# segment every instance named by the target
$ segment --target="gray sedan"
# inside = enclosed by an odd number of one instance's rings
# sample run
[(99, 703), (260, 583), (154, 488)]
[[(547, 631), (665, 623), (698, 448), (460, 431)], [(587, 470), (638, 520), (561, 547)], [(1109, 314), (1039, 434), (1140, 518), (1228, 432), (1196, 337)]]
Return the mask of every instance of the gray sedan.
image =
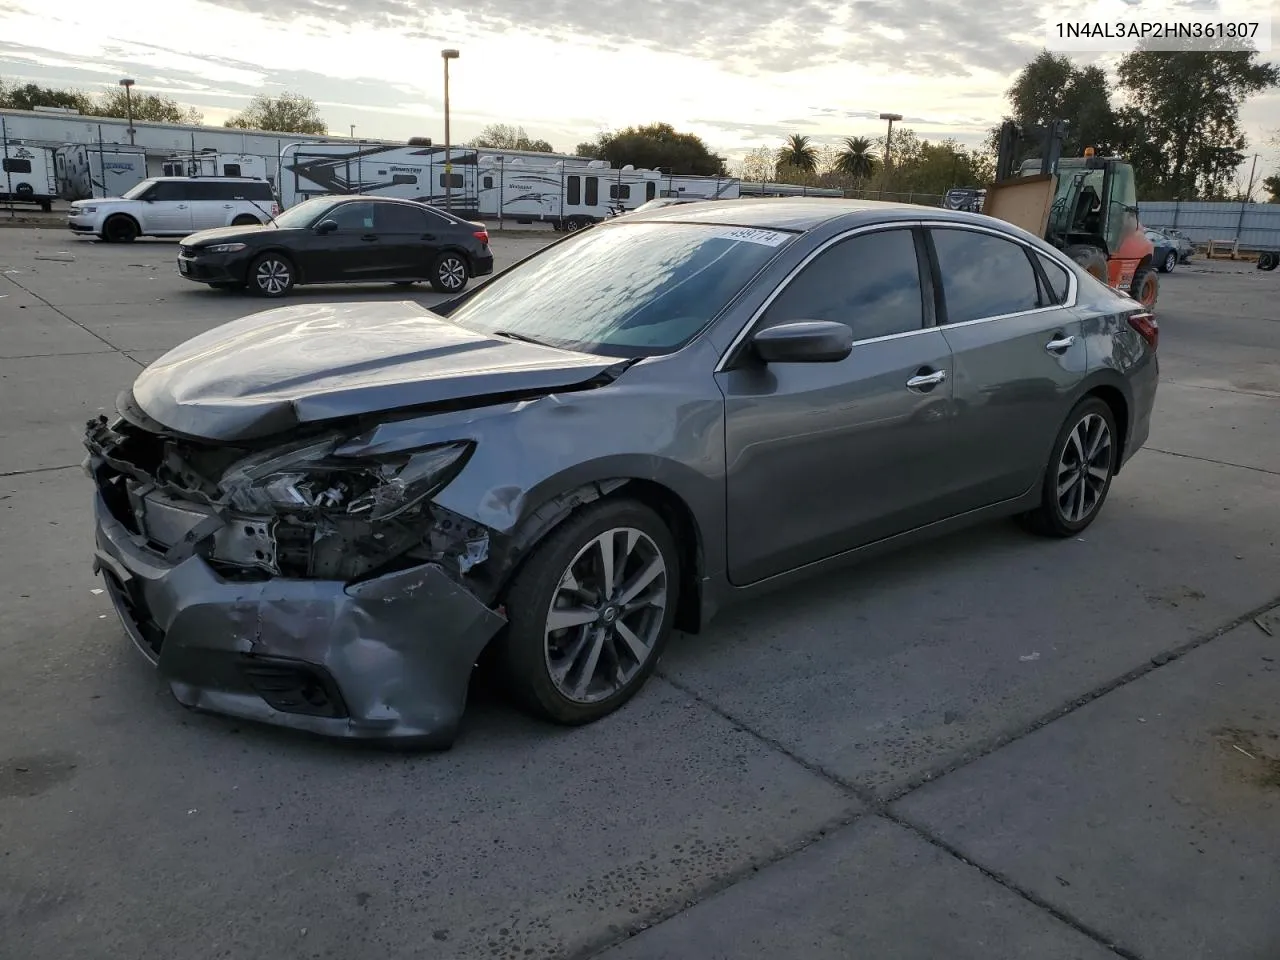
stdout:
[(130, 638), (187, 706), (332, 735), (447, 747), (455, 740), (473, 667), (485, 652), (516, 698), (537, 715), (568, 725), (593, 721), (621, 707), (650, 676), (674, 627), (696, 633), (721, 606), (880, 551), (990, 518), (1013, 516), (1038, 535), (1074, 537), (1098, 516), (1115, 475), (1147, 438), (1158, 377), (1156, 319), (1033, 236), (983, 216), (931, 208), (838, 200), (765, 199), (677, 205), (619, 219), (562, 240), (433, 312), (411, 303), (301, 304), (256, 314), (203, 333), (150, 365), (118, 401), (119, 417), (91, 421), (85, 437), (96, 494), (96, 562)]

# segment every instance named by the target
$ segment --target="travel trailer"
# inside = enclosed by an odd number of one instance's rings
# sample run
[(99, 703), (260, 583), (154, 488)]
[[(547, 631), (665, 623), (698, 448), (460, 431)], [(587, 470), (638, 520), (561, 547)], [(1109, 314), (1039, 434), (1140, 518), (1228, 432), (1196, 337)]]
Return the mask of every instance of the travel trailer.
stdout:
[(56, 176), (59, 196), (67, 200), (119, 197), (147, 177), (146, 153), (142, 149), (119, 145), (104, 145), (68, 144), (54, 150)]
[(45, 212), (50, 211), (58, 192), (54, 155), (54, 151), (48, 148), (15, 141), (6, 140), (0, 148), (0, 201), (38, 205)]
[(466, 148), (451, 148), (447, 166), (443, 147), (424, 145), (397, 147), (317, 143), (301, 144), (282, 152), (279, 188), (282, 205), (287, 208), (312, 197), (339, 194), (364, 194), (399, 197), (446, 207), (463, 216), (508, 219), (521, 223), (545, 222), (560, 230), (575, 230), (607, 218), (614, 209), (630, 210), (659, 196), (695, 196), (705, 199), (730, 199), (738, 196), (736, 178), (672, 177), (655, 170), (611, 167), (606, 161), (521, 155), (511, 156)]
[(162, 175), (166, 177), (247, 177), (259, 179), (268, 179), (265, 158), (258, 155), (221, 153), (210, 150), (194, 153), (183, 153), (173, 154), (165, 158), (162, 165)]

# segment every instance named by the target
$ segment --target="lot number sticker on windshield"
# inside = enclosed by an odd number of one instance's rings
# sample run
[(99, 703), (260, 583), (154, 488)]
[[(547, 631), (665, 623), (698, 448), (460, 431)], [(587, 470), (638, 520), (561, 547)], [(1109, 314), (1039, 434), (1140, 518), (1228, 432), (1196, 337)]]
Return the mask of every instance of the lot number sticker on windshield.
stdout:
[(774, 247), (778, 246), (787, 240), (791, 234), (761, 229), (741, 228), (734, 228), (717, 235), (720, 237), (729, 240), (754, 243)]

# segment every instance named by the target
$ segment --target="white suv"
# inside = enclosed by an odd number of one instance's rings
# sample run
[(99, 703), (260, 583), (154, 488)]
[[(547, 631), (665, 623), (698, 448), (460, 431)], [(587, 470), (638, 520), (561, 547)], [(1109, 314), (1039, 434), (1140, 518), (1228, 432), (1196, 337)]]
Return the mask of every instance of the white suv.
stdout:
[(71, 203), (68, 224), (72, 232), (99, 237), (108, 242), (130, 242), (140, 236), (184, 237), (196, 231), (232, 225), (240, 226), (267, 222), (280, 212), (270, 185), (262, 179), (222, 177), (163, 177), (144, 180), (118, 198), (82, 200)]

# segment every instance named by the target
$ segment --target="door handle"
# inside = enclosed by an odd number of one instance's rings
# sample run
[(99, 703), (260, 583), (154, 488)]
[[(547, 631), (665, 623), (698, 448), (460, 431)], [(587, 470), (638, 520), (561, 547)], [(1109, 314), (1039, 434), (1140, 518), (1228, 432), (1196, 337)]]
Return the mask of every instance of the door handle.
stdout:
[(1056, 337), (1044, 345), (1046, 350), (1053, 353), (1060, 353), (1065, 351), (1076, 343), (1076, 338), (1073, 334), (1068, 336)]
[(936, 385), (945, 381), (947, 376), (945, 370), (936, 370), (931, 372), (918, 374), (910, 378), (906, 383), (907, 388), (914, 390), (922, 390), (931, 388)]
[(434, 234), (425, 234), (420, 238), (426, 241), (433, 241), (437, 238)]
[(369, 234), (371, 235), (364, 235), (361, 237), (362, 241), (369, 242), (374, 242), (378, 240), (378, 236)]
[(224, 209), (233, 209), (233, 205), (231, 204), (224, 204)]

